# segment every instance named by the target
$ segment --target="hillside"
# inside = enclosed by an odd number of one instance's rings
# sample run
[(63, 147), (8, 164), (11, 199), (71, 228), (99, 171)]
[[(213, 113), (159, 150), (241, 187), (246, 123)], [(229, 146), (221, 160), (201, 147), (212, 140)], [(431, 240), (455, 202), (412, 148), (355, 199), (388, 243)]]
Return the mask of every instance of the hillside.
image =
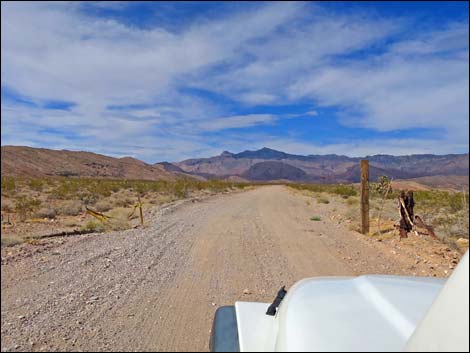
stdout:
[[(186, 172), (202, 175), (206, 177), (217, 177), (240, 176), (249, 180), (268, 181), (278, 179), (281, 169), (279, 163), (291, 166), (292, 168), (282, 167), (282, 178), (293, 181), (341, 183), (347, 183), (359, 181), (359, 161), (364, 158), (369, 159), (370, 163), (370, 177), (372, 181), (383, 174), (396, 179), (404, 179), (439, 176), (457, 176), (453, 179), (459, 187), (464, 180), (458, 176), (469, 176), (469, 154), (433, 155), (429, 154), (402, 156), (378, 155), (352, 158), (347, 156), (331, 155), (310, 155), (306, 156), (290, 154), (266, 148), (255, 151), (246, 151), (236, 154), (225, 151), (221, 155), (208, 158), (190, 159), (173, 164)], [(276, 163), (262, 163), (264, 162), (278, 162)], [(299, 170), (305, 172), (299, 174)]]
[(294, 181), (303, 181), (307, 179), (307, 174), (302, 170), (285, 163), (274, 161), (264, 161), (256, 164), (250, 167), (242, 176), (247, 179), (255, 181), (278, 180), (282, 180), (284, 179)]
[(88, 152), (80, 152), (64, 150), (55, 150), (18, 146), (1, 146), (1, 176), (23, 176), (34, 177), (59, 176), (102, 177), (136, 179), (152, 180), (167, 179), (174, 179), (176, 175), (171, 172), (158, 165), (151, 165), (130, 157), (116, 158)]
[(428, 176), (403, 180), (395, 180), (393, 185), (405, 185), (411, 183), (415, 183), (425, 188), (435, 188), (453, 190), (461, 191), (464, 190), (469, 191), (469, 176), (457, 175), (445, 175), (447, 176), (439, 175), (434, 176)]
[[(225, 151), (218, 156), (206, 158), (190, 159), (175, 163), (163, 162), (149, 164), (130, 157), (116, 158), (89, 152), (81, 152), (17, 146), (1, 146), (1, 164), (2, 176), (26, 176), (33, 177), (58, 176), (104, 177), (152, 180), (171, 179), (183, 176), (204, 180), (218, 178), (242, 181), (268, 181), (283, 180), (297, 182), (338, 183), (354, 183), (359, 181), (359, 161), (363, 158), (334, 155), (311, 155), (305, 156), (290, 154), (266, 148), (255, 151), (246, 151), (236, 154)], [(428, 154), (404, 156), (378, 155), (362, 157), (370, 160), (370, 179), (375, 180), (382, 175), (386, 175), (396, 180), (412, 180), (417, 183), (430, 186), (461, 190), (462, 187), (468, 189), (469, 162), (469, 154), (433, 155)]]

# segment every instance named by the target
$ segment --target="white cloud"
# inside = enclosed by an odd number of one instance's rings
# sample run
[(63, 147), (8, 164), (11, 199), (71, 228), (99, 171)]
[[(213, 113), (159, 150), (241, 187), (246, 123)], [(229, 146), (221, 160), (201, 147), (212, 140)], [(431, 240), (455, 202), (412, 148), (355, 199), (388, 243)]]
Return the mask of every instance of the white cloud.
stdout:
[(305, 113), (305, 115), (312, 116), (318, 116), (318, 112), (313, 110), (314, 111), (309, 111)]
[(201, 123), (198, 125), (192, 127), (198, 129), (202, 131), (218, 131), (227, 129), (236, 128), (248, 127), (263, 124), (271, 123), (275, 121), (276, 117), (272, 115), (268, 114), (251, 114), (247, 115), (244, 115), (227, 117), (223, 118), (213, 119), (209, 121)]
[[(407, 23), (399, 18), (393, 20), (364, 15), (329, 13), (316, 4), (292, 3), (264, 3), (214, 19), (206, 18), (173, 32), (157, 27), (142, 29), (104, 18), (92, 17), (80, 10), (80, 3), (2, 2), (1, 40), (2, 84), (37, 103), (52, 99), (77, 103), (70, 111), (50, 110), (2, 103), (2, 144), (27, 144), (60, 148), (70, 146), (118, 155), (125, 151), (148, 160), (163, 159), (176, 160), (224, 149), (244, 150), (253, 144), (250, 139), (237, 137), (231, 129), (273, 124), (283, 119), (300, 115), (252, 114), (237, 115), (227, 107), (205, 98), (180, 92), (186, 87), (201, 88), (227, 97), (247, 109), (254, 105), (276, 105), (303, 103), (313, 107), (324, 106), (342, 108), (342, 124), (370, 128), (377, 131), (390, 131), (409, 128), (436, 128), (444, 131), (439, 141), (416, 142), (419, 151), (462, 151), (468, 149), (468, 23), (457, 23), (431, 33), (410, 33), (402, 40), (390, 39), (406, 30)], [(350, 143), (323, 146), (265, 135), (258, 143), (280, 148), (313, 147), (326, 153), (383, 150), (385, 154), (404, 150), (398, 140)], [(362, 54), (359, 60), (354, 53), (371, 48), (384, 48), (377, 54)], [(224, 131), (224, 138), (206, 138), (204, 132)], [(130, 5), (95, 3), (99, 7), (111, 6), (115, 11)], [(302, 115), (317, 116), (317, 109)], [(108, 109), (118, 105), (122, 109)]]
[[(440, 128), (458, 138), (459, 142), (468, 141), (469, 93), (469, 82), (468, 59), (461, 56), (460, 52), (468, 49), (468, 28), (465, 36), (460, 29), (451, 29), (429, 34), (428, 49), (417, 49), (415, 40), (412, 48), (409, 41), (403, 42), (392, 47), (390, 52), (365, 62), (351, 61), (344, 65), (333, 65), (316, 70), (306, 77), (299, 79), (288, 88), (291, 99), (310, 97), (323, 106), (338, 106), (343, 108), (343, 122), (351, 126), (366, 127), (381, 131), (387, 131), (411, 128)], [(426, 55), (432, 52), (446, 52), (447, 56), (436, 56), (420, 55), (424, 51)], [(448, 43), (441, 38), (458, 38)], [(405, 48), (407, 53), (414, 56), (408, 57), (401, 55)], [(454, 51), (449, 54), (449, 47)]]

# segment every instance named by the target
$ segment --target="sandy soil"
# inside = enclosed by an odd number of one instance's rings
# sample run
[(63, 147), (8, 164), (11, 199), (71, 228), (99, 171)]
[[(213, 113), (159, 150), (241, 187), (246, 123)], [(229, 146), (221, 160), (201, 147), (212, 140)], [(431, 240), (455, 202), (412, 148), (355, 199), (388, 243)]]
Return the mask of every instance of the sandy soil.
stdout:
[[(218, 306), (232, 304), (237, 300), (271, 302), (281, 285), (288, 287), (304, 277), (331, 275), (396, 274), (448, 276), (460, 256), (457, 252), (426, 239), (419, 242), (430, 245), (419, 254), (412, 250), (413, 241), (398, 243), (372, 240), (348, 229), (347, 224), (334, 218), (343, 206), (338, 203), (319, 204), (307, 196), (283, 186), (266, 186), (239, 193), (215, 196), (201, 201), (178, 202), (166, 207), (153, 210), (148, 216), (149, 222), (144, 229), (52, 239), (2, 249), (1, 284), (1, 351), (53, 350), (78, 351), (140, 351), (144, 350), (179, 351), (207, 350), (213, 315)], [(321, 216), (321, 221), (309, 220), (313, 216)]]

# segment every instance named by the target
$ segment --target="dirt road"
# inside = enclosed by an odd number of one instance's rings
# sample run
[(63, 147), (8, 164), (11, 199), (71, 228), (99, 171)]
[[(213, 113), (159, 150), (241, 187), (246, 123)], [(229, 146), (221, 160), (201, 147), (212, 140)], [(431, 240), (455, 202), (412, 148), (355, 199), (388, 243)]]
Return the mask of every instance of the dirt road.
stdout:
[[(8, 249), (2, 249), (1, 314), (2, 351), (47, 350), (104, 350), (137, 351), (148, 350), (179, 351), (207, 350), (213, 314), (218, 306), (232, 304), (238, 300), (271, 302), (281, 285), (289, 286), (305, 277), (324, 275), (356, 275), (366, 273), (408, 273), (404, 265), (390, 259), (390, 254), (361, 239), (360, 235), (329, 219), (334, 205), (315, 203), (297, 192), (282, 186), (266, 186), (239, 193), (215, 196), (199, 202), (186, 202), (153, 212), (146, 228), (112, 233), (87, 235), (49, 240), (38, 245), (26, 245), (22, 255), (8, 257)], [(321, 221), (309, 220), (314, 215), (321, 216)]]

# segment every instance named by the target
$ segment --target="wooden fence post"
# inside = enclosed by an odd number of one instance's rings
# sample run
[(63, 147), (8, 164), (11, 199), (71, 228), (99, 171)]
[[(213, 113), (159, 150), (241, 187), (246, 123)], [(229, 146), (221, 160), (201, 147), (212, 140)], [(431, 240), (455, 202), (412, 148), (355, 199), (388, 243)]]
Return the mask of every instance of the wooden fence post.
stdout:
[(140, 214), (140, 219), (141, 225), (142, 227), (144, 222), (143, 217), (142, 204), (141, 199), (139, 194), (138, 197), (138, 202)]
[(362, 234), (369, 234), (369, 164), (368, 160), (361, 160), (361, 219), (361, 230)]

